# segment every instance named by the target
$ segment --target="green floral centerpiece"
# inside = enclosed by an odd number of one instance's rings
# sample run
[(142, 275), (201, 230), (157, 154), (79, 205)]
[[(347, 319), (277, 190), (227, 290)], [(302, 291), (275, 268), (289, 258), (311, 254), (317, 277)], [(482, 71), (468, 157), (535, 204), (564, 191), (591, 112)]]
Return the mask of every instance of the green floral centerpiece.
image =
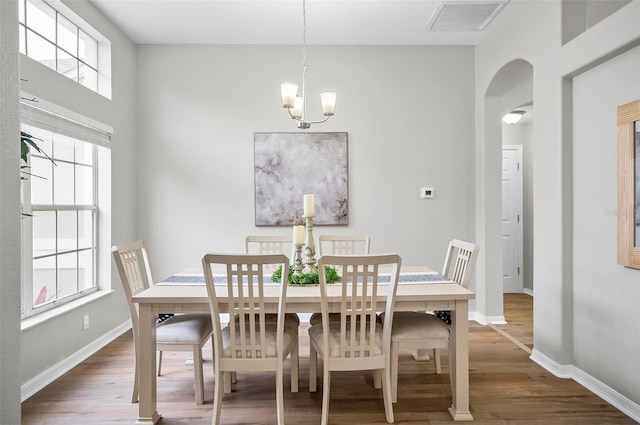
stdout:
[[(294, 274), (293, 267), (290, 265), (288, 275), (288, 283), (291, 285), (315, 285), (319, 284), (319, 276), (318, 272)], [(327, 283), (332, 284), (338, 281), (340, 278), (335, 268), (329, 266), (325, 266), (325, 271)], [(272, 282), (281, 282), (282, 276), (282, 265), (272, 272)]]

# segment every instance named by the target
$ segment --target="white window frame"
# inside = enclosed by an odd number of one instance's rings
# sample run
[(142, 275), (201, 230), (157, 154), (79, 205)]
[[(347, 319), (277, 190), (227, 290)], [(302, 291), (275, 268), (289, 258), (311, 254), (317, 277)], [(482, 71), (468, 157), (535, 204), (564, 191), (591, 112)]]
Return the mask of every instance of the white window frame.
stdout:
[[(33, 305), (34, 296), (33, 273), (33, 220), (27, 217), (22, 222), (22, 318), (26, 319), (87, 296), (97, 291), (110, 289), (110, 273), (105, 273), (110, 264), (102, 264), (111, 257), (103, 255), (109, 248), (109, 238), (104, 235), (110, 231), (110, 223), (102, 223), (101, 217), (110, 217), (110, 197), (106, 197), (100, 191), (106, 187), (102, 179), (110, 179), (110, 138), (113, 130), (109, 127), (40, 100), (38, 106), (47, 105), (59, 113), (53, 113), (27, 103), (21, 104), (21, 123), (84, 141), (93, 145), (94, 201), (93, 205), (31, 205), (30, 183), (22, 184), (23, 212), (29, 214), (39, 211), (75, 211), (88, 210), (93, 211), (94, 230), (93, 239), (93, 280), (95, 286), (81, 290), (71, 295), (37, 306)], [(23, 97), (29, 98), (29, 94), (23, 94)], [(99, 126), (93, 128), (92, 124)], [(78, 250), (68, 250), (73, 252)]]
[[(73, 24), (78, 27), (78, 29), (97, 41), (97, 67), (91, 66), (78, 57), (79, 55), (74, 55), (58, 44), (57, 40), (54, 42), (43, 37), (55, 46), (57, 56), (58, 49), (62, 50), (79, 61), (97, 71), (97, 86), (96, 90), (86, 87), (91, 90), (111, 100), (112, 93), (111, 84), (111, 44), (109, 40), (74, 12), (60, 0), (41, 0), (56, 10), (56, 33), (57, 29), (58, 14), (62, 16)], [(19, 30), (24, 36), (24, 40), (27, 52), (20, 52), (28, 57), (28, 47), (27, 34), (29, 29), (42, 38), (43, 36), (29, 26), (28, 17), (25, 16), (25, 22), (19, 22)], [(56, 70), (44, 65), (45, 67), (63, 76), (63, 74), (57, 71), (57, 59), (56, 62)], [(27, 0), (17, 0), (23, 5), (26, 15), (26, 4)], [(78, 84), (84, 87), (79, 81), (73, 80)]]

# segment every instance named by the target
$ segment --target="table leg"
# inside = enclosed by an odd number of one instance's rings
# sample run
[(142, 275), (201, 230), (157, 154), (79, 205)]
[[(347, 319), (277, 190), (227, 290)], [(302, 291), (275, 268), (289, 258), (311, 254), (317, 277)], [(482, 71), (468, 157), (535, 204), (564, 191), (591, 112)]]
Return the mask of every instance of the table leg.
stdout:
[(450, 367), (452, 390), (452, 404), (449, 408), (449, 412), (455, 421), (472, 421), (473, 418), (469, 410), (469, 363), (468, 340), (468, 303), (466, 300), (456, 301), (456, 307), (452, 315), (452, 319), (450, 339)]
[(161, 415), (157, 412), (156, 395), (156, 329), (155, 318), (150, 304), (139, 304), (139, 328), (137, 334), (137, 358), (136, 358), (139, 380), (139, 416), (135, 424), (141, 424), (150, 425), (155, 424), (161, 419)]

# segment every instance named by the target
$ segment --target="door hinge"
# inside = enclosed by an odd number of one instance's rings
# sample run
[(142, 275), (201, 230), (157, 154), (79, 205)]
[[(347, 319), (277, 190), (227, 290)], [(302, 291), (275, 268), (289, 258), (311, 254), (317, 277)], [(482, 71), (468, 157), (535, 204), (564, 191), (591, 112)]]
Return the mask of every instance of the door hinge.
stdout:
[(520, 170), (520, 164), (518, 161), (517, 166), (517, 170)]
[(518, 275), (520, 275), (520, 268), (518, 265), (517, 270)]
[(519, 224), (520, 220), (520, 216), (518, 213), (517, 217), (517, 221)]

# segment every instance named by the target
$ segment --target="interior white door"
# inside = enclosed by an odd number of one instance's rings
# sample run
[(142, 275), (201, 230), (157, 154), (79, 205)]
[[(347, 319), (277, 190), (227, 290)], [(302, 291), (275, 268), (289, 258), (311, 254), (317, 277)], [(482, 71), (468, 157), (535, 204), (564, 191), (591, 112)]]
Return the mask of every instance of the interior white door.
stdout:
[(502, 228), (503, 250), (503, 293), (523, 293), (523, 272), (522, 268), (523, 234), (522, 212), (523, 208), (522, 183), (522, 145), (504, 145), (502, 152)]

